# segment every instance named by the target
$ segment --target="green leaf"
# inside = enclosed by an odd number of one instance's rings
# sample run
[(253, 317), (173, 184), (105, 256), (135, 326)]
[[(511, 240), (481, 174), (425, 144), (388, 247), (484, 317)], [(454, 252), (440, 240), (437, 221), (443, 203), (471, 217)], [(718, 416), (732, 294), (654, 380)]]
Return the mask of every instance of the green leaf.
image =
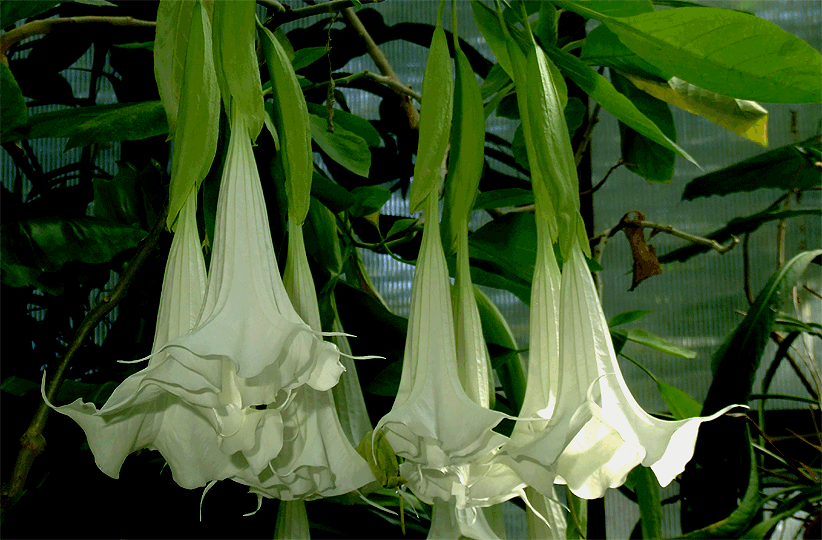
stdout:
[(778, 310), (789, 298), (790, 292), (804, 273), (808, 265), (814, 257), (822, 254), (822, 250), (801, 253), (790, 260), (779, 270), (773, 274), (759, 294), (743, 320), (726, 339), (720, 348), (711, 357), (711, 367), (714, 378), (705, 401), (703, 413), (710, 414), (721, 408), (726, 403), (734, 403), (747, 404), (764, 349), (775, 323)]
[(659, 484), (654, 474), (650, 468), (639, 465), (628, 474), (626, 485), (632, 488), (637, 496), (641, 522), (642, 538), (651, 539), (662, 538), (662, 508)]
[(155, 32), (155, 43), (153, 51), (155, 76), (161, 100), (166, 110), (169, 131), (172, 135), (176, 132), (177, 120), (186, 63), (186, 56), (192, 31), (191, 27), (193, 22), (195, 9), (201, 11), (202, 5), (195, 2), (176, 2), (167, 0), (159, 2), (157, 16), (157, 24)]
[[(744, 533), (743, 538), (750, 539), (760, 539), (771, 538), (770, 532), (780, 521), (788, 519), (795, 515), (799, 512), (811, 507), (817, 505), (822, 498), (819, 494), (819, 485), (801, 487), (796, 494), (784, 501), (779, 501), (780, 503), (771, 513), (769, 518), (757, 524)], [(806, 531), (811, 527), (808, 525)]]
[(702, 404), (697, 401), (685, 392), (658, 379), (655, 380), (662, 398), (666, 404), (669, 410), (676, 420), (696, 417), (700, 416), (702, 408)]
[[(620, 126), (622, 158), (628, 170), (650, 181), (666, 183), (671, 181), (673, 174), (676, 155), (673, 151), (651, 140), (620, 122)], [(640, 112), (653, 121), (669, 139), (676, 142), (676, 130), (671, 112), (668, 105), (664, 102), (638, 89), (625, 78), (612, 70), (611, 80), (615, 88), (631, 100)]]
[(167, 129), (164, 112), (158, 101), (152, 101), (133, 104), (108, 111), (82, 123), (69, 138), (65, 150), (86, 146), (100, 142), (107, 142), (139, 140), (167, 133)]
[(810, 321), (808, 322), (802, 321), (786, 314), (782, 313), (776, 315), (775, 324), (775, 330), (785, 332), (805, 332), (818, 337), (822, 338), (822, 324)]
[(81, 398), (84, 402), (91, 402), (98, 406), (103, 406), (115, 389), (119, 386), (119, 382), (109, 381), (101, 384), (85, 383), (66, 378), (61, 385), (56, 397), (56, 402), (69, 403)]
[[(176, 124), (176, 130), (171, 133), (174, 138), (174, 149), (172, 159), (168, 222), (172, 226), (189, 196), (197, 191), (210, 169), (216, 153), (220, 114), (219, 95), (216, 70), (212, 55), (212, 31), (206, 9), (198, 2), (193, 9), (182, 72), (175, 75), (181, 76)], [(170, 106), (166, 104), (166, 111), (170, 110)], [(183, 62), (178, 56), (176, 62)]]
[(418, 220), (413, 218), (406, 219), (400, 219), (394, 222), (385, 237), (387, 240), (395, 236), (405, 232), (418, 223)]
[[(368, 120), (357, 115), (338, 109), (334, 109), (334, 113), (333, 122), (335, 126), (339, 126), (351, 132), (365, 140), (369, 147), (378, 147), (382, 146), (382, 139), (379, 133)], [(327, 117), (327, 111), (324, 105), (308, 102), (306, 104), (309, 112), (323, 118)]]
[(30, 394), (39, 393), (40, 388), (40, 384), (21, 378), (14, 376), (5, 377), (0, 385), (0, 391), (3, 391), (18, 397), (23, 397)]
[(157, 212), (155, 206), (152, 202), (151, 194), (162, 192), (162, 173), (157, 166), (156, 161), (146, 166), (143, 171), (138, 171), (133, 165), (121, 162), (117, 174), (110, 180), (98, 178), (93, 178), (94, 200), (94, 216), (99, 218), (129, 226), (148, 230), (157, 218)]
[(454, 99), (453, 122), (451, 132), (451, 150), (448, 160), (448, 174), (445, 189), (441, 229), (443, 246), (446, 256), (457, 251), (457, 244), (460, 231), (467, 229), (484, 166), (485, 124), (482, 99), (476, 77), (467, 58), (457, 44), (455, 49), (456, 65), (456, 81), (454, 89)]
[[(749, 216), (735, 218), (723, 227), (704, 236), (708, 239), (723, 243), (735, 236), (753, 232), (766, 222), (808, 215), (822, 215), (822, 209), (816, 208), (802, 208), (782, 210), (775, 208), (770, 208)], [(658, 257), (661, 263), (680, 262), (685, 261), (696, 255), (712, 251), (712, 247), (699, 244), (692, 244), (674, 250)]]
[(549, 47), (545, 51), (563, 73), (573, 80), (577, 85), (604, 108), (619, 120), (636, 131), (665, 148), (675, 152), (698, 166), (695, 160), (686, 152), (666, 136), (659, 126), (645, 115), (627, 98), (616, 90), (613, 85), (578, 58), (557, 48)]
[(737, 134), (762, 146), (767, 146), (767, 133), (768, 111), (755, 102), (737, 99), (705, 90), (675, 77), (668, 81), (660, 82), (637, 76), (625, 75), (631, 82), (642, 91), (691, 113), (699, 115)]
[(346, 189), (324, 176), (315, 169), (313, 173), (311, 187), (311, 195), (320, 201), (334, 213), (342, 212), (349, 209), (357, 204), (357, 200)]
[(477, 230), (469, 237), (470, 255), (473, 267), (475, 260), (486, 261), (504, 271), (504, 275), (510, 275), (529, 285), (533, 277), (536, 258), (536, 226), (533, 214), (516, 213), (507, 215), (497, 220), (492, 221)]
[(670, 355), (682, 358), (695, 358), (696, 352), (678, 346), (654, 334), (638, 328), (633, 328), (629, 330), (617, 329), (611, 329), (611, 334), (623, 337), (628, 340), (654, 349)]
[(154, 50), (155, 42), (153, 41), (146, 42), (136, 42), (124, 44), (112, 44), (113, 47), (124, 49), (137, 49)]
[(301, 225), (306, 218), (310, 203), (311, 184), (314, 170), (311, 140), (313, 129), (306, 102), (284, 45), (289, 43), (287, 39), (279, 40), (267, 29), (258, 22), (259, 32), (272, 85), (273, 101), (273, 119), (279, 138), (280, 146), (279, 155), (282, 160), (285, 176), (285, 186), (287, 194), (289, 219)]
[(353, 217), (361, 217), (379, 211), (391, 197), (391, 192), (386, 188), (375, 186), (361, 186), (353, 189), (350, 193), (356, 200), (356, 206), (350, 210)]
[(3, 142), (7, 142), (6, 133), (26, 126), (28, 113), (25, 101), (11, 71), (7, 65), (0, 63), (0, 126), (2, 126), (2, 136)]
[(331, 211), (316, 199), (312, 198), (308, 215), (304, 226), (305, 242), (307, 253), (334, 277), (339, 276), (342, 270), (342, 255), (337, 232), (337, 225), (335, 217)]
[(324, 56), (325, 56), (327, 51), (325, 47), (308, 47), (300, 49), (294, 51), (294, 57), (291, 63), (295, 72), (310, 65)]
[(776, 103), (814, 103), (819, 101), (822, 93), (822, 55), (805, 42), (783, 30), (775, 24), (750, 15), (731, 10), (693, 7), (659, 11), (625, 18), (613, 18), (573, 2), (556, 0), (558, 6), (604, 22), (630, 50), (659, 69), (707, 90), (736, 98)]
[(607, 325), (612, 328), (636, 321), (648, 314), (653, 312), (649, 310), (634, 310), (620, 313), (610, 318)]
[(479, 193), (474, 204), (474, 210), (494, 208), (510, 207), (534, 203), (533, 191), (519, 188), (509, 188)]
[(586, 36), (580, 58), (587, 64), (612, 68), (626, 74), (630, 74), (663, 82), (670, 78), (670, 74), (655, 67), (638, 56), (621, 42), (618, 36), (605, 25), (599, 25)]
[(148, 233), (143, 230), (91, 217), (64, 219), (57, 217), (47, 217), (8, 223), (0, 227), (0, 265), (3, 283), (13, 287), (34, 286), (53, 294), (60, 294), (61, 290), (50, 288), (39, 279), (42, 273), (60, 271), (66, 262), (106, 263), (122, 251), (136, 246)]
[(452, 63), (445, 34), (440, 25), (434, 31), (424, 72), (422, 87), (422, 103), (420, 112), (419, 141), (417, 156), (414, 168), (414, 179), (409, 192), (409, 211), (414, 212), (420, 210), (424, 202), (432, 191), (439, 189), (440, 179), (440, 171), (448, 147), (452, 116), (454, 82), (452, 70)]
[(5, 28), (20, 20), (30, 18), (40, 14), (59, 4), (65, 0), (3, 0), (0, 4), (0, 27)]
[(813, 187), (822, 186), (822, 172), (807, 163), (799, 149), (803, 147), (822, 151), (822, 138), (818, 135), (798, 143), (791, 144), (771, 150), (708, 174), (697, 177), (686, 185), (682, 195), (682, 200), (692, 200), (696, 198), (750, 191), (766, 188), (776, 188), (785, 191), (792, 189), (806, 189)]
[(65, 150), (100, 142), (110, 142), (128, 140), (137, 140), (168, 133), (164, 109), (158, 100), (138, 103), (102, 105), (59, 110), (36, 114), (29, 117), (27, 125), (13, 132), (4, 132), (2, 142), (19, 139), (56, 138), (69, 138)]
[(371, 153), (365, 140), (357, 135), (339, 126), (335, 126), (333, 133), (327, 131), (327, 124), (325, 118), (310, 113), (310, 129), (312, 138), (325, 153), (333, 160), (352, 172), (363, 177), (368, 177), (371, 161)]

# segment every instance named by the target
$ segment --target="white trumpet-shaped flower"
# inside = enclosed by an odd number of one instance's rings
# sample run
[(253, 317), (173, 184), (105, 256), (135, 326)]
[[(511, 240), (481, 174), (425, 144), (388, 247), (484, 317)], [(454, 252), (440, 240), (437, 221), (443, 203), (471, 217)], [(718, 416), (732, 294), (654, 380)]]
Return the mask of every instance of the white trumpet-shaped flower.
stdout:
[[(246, 470), (233, 479), (250, 487), (250, 491), (258, 495), (289, 501), (341, 495), (376, 480), (367, 463), (354, 449), (340, 423), (331, 391), (320, 391), (309, 385), (304, 385), (293, 392), (282, 412), (284, 423), (282, 448), (263, 471)], [(301, 225), (290, 220), (289, 227), (288, 258), (284, 280), (285, 286), (299, 314), (319, 336), (322, 330), (315, 288), (306, 254)], [(338, 364), (334, 374), (338, 379), (343, 368)]]
[(184, 488), (196, 488), (214, 480), (232, 476), (245, 466), (242, 459), (227, 454), (219, 448), (220, 438), (214, 428), (212, 410), (192, 405), (191, 394), (208, 389), (208, 385), (197, 372), (178, 369), (159, 352), (166, 343), (191, 329), (195, 322), (204, 296), (206, 273), (196, 223), (196, 196), (191, 194), (181, 210), (179, 225), (173, 239), (165, 272), (152, 356), (147, 368), (127, 378), (115, 391), (99, 412), (94, 405), (79, 400), (54, 410), (72, 418), (83, 428), (98, 467), (109, 476), (117, 479), (123, 462), (130, 453), (142, 448), (158, 449), (168, 463), (175, 481)]
[(572, 492), (583, 498), (600, 498), (606, 489), (622, 485), (631, 469), (640, 464), (651, 468), (662, 486), (669, 484), (684, 468), (693, 455), (698, 430), (701, 423), (715, 418), (730, 410), (730, 406), (708, 417), (698, 417), (675, 421), (660, 420), (646, 413), (633, 398), (621, 374), (597, 293), (580, 247), (577, 243), (563, 267), (560, 304), (562, 372), (561, 377), (570, 378), (577, 394), (565, 398), (582, 403), (585, 399), (592, 416), (559, 457), (556, 469), (561, 483), (567, 483)]
[(439, 233), (437, 190), (426, 199), (424, 212), (426, 221), (413, 284), (407, 338), (399, 390), (391, 411), (380, 420), (375, 431), (384, 430), (386, 438), (396, 453), (410, 462), (424, 465), (433, 469), (469, 462), (502, 445), (508, 439), (491, 430), (504, 417), (501, 413), (484, 408), (471, 400), (461, 386), (457, 372), (454, 325), (450, 299), (448, 273)]

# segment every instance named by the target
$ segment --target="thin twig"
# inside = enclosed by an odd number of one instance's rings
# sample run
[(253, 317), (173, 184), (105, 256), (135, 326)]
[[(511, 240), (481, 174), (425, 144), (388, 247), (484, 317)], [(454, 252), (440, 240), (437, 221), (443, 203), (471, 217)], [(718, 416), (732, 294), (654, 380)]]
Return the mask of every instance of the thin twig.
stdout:
[(30, 180), (33, 187), (32, 191), (29, 195), (30, 198), (45, 191), (48, 186), (48, 182), (43, 173), (36, 160), (32, 160), (33, 155), (27, 152), (27, 147), (21, 143), (25, 141), (3, 143), (2, 146), (8, 153), (16, 167)]
[(273, 10), (281, 14), (291, 10), (276, 0), (256, 0), (256, 3), (263, 6)]
[(746, 298), (749, 304), (752, 305), (755, 301), (754, 296), (752, 291), (751, 280), (750, 255), (749, 246), (749, 239), (750, 235), (749, 233), (745, 233), (742, 244), (743, 252), (743, 286)]
[(822, 295), (816, 291), (812, 289), (806, 285), (803, 285), (803, 288), (816, 297), (822, 299)]
[[(148, 236), (144, 240), (128, 267), (110, 293), (86, 315), (66, 351), (62, 360), (53, 373), (46, 391), (46, 398), (53, 403), (61, 385), (71, 359), (84, 345), (88, 337), (100, 321), (124, 298), (131, 283), (149, 257), (156, 245), (164, 229), (167, 218), (168, 207), (166, 206)], [(43, 402), (39, 407), (26, 431), (20, 439), (21, 448), (10, 480), (3, 488), (0, 497), (0, 507), (7, 508), (12, 500), (22, 491), (34, 459), (45, 450), (46, 441), (42, 434), (51, 409)]]
[[(365, 42), (367, 51), (382, 75), (391, 78), (401, 87), (405, 86), (394, 71), (384, 54), (370, 35), (360, 19), (352, 8), (348, 8), (343, 11), (343, 15), (352, 27)], [(419, 128), (419, 112), (416, 107), (410, 100), (407, 93), (399, 91), (393, 86), (391, 87), (402, 99), (402, 107), (405, 109), (410, 128), (416, 130)]]
[[(348, 86), (355, 81), (362, 79), (370, 80), (385, 85), (395, 92), (412, 98), (418, 102), (421, 102), (422, 96), (410, 88), (403, 85), (390, 77), (376, 74), (367, 70), (344, 77), (333, 79), (334, 86)], [(324, 81), (303, 87), (303, 92), (330, 85), (331, 81)]]
[(601, 188), (612, 173), (614, 171), (621, 166), (625, 165), (630, 166), (631, 164), (625, 163), (621, 157), (614, 166), (609, 169), (601, 180), (594, 186), (590, 189), (583, 191), (579, 192), (579, 196), (592, 194)]
[(137, 19), (129, 16), (114, 17), (106, 16), (82, 16), (76, 17), (55, 18), (32, 21), (11, 30), (0, 36), (0, 60), (8, 66), (7, 51), (11, 46), (27, 38), (37, 35), (50, 33), (54, 26), (65, 24), (77, 24), (100, 23), (117, 26), (146, 27), (155, 27), (157, 22)]
[(632, 220), (627, 217), (633, 211), (626, 214), (617, 225), (590, 239), (593, 244), (600, 243), (604, 238), (613, 236), (627, 226), (632, 226), (644, 228), (648, 228), (683, 239), (695, 244), (705, 245), (715, 250), (720, 253), (725, 253), (734, 247), (739, 241), (738, 237), (733, 236), (731, 241), (724, 246), (714, 240), (681, 231), (668, 224), (657, 223), (645, 220)]
[(593, 130), (598, 121), (598, 115), (601, 109), (601, 105), (597, 102), (588, 121), (579, 146), (576, 151), (574, 157), (577, 168), (581, 162), (582, 158), (590, 143)]
[[(286, 5), (281, 4), (282, 10), (276, 7), (274, 9), (279, 12), (267, 19), (264, 25), (271, 30), (283, 24), (304, 18), (331, 13), (340, 12), (357, 4), (352, 0), (333, 0), (320, 4), (311, 5), (303, 8), (293, 9)], [(359, 4), (373, 4), (381, 2), (385, 0), (360, 0)], [(274, 0), (264, 0), (266, 5)], [(263, 0), (258, 0), (258, 3), (263, 3)]]

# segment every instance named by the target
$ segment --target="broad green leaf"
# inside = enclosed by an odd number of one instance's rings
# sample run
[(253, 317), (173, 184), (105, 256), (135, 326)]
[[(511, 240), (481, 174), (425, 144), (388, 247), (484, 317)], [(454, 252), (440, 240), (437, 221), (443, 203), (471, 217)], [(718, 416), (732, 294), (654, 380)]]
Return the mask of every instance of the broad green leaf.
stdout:
[(372, 429), (366, 435), (356, 448), (357, 452), (367, 461), (372, 472), (379, 483), (386, 487), (395, 488), (406, 481), (400, 476), (398, 459), (386, 438), (383, 431), (378, 432), (375, 436)]
[(534, 33), (536, 37), (540, 42), (552, 45), (556, 45), (558, 37), (558, 22), (560, 14), (554, 5), (547, 1), (545, 2), (540, 2), (539, 15), (536, 26), (534, 28)]
[(504, 88), (510, 85), (512, 81), (510, 77), (499, 63), (493, 65), (480, 87), (482, 98), (485, 100), (494, 95)]
[(385, 236), (386, 239), (388, 239), (405, 232), (412, 227), (418, 223), (418, 219), (409, 218), (407, 219), (400, 219), (394, 222), (388, 232)]
[(424, 72), (422, 87), (422, 103), (420, 112), (419, 141), (417, 156), (414, 168), (413, 182), (409, 192), (409, 211), (414, 212), (420, 210), (423, 203), (431, 192), (439, 189), (441, 175), (440, 172), (448, 147), (452, 116), (454, 80), (452, 70), (452, 63), (445, 34), (440, 25), (434, 31)]
[[(234, 0), (230, 2), (218, 1), (214, 3), (212, 24), (214, 63), (223, 102), (229, 118), (236, 112), (241, 115), (251, 140), (255, 141), (263, 126), (265, 115), (261, 82), (255, 46), (255, 2), (251, 0)], [(304, 202), (306, 213), (309, 202)], [(267, 61), (271, 58), (266, 54)]]
[(315, 115), (309, 114), (311, 136), (321, 149), (333, 160), (352, 172), (363, 177), (368, 177), (371, 161), (371, 153), (365, 140), (357, 135), (336, 125), (333, 133), (327, 131), (326, 119)]
[(680, 420), (700, 416), (702, 408), (702, 404), (680, 389), (657, 379), (655, 380), (662, 398), (665, 402), (669, 410), (676, 420)]
[(10, 376), (3, 379), (2, 383), (0, 383), (0, 391), (6, 392), (17, 397), (23, 397), (40, 391), (40, 384), (15, 376)]
[(136, 246), (148, 234), (144, 230), (90, 217), (64, 219), (57, 217), (48, 217), (8, 223), (0, 227), (0, 266), (3, 270), (2, 282), (11, 286), (34, 286), (41, 288), (40, 277), (43, 272), (59, 272), (66, 262), (106, 263), (122, 251)]
[(344, 188), (321, 174), (315, 170), (312, 177), (311, 192), (311, 196), (316, 198), (320, 201), (334, 213), (342, 212), (349, 209), (357, 203), (356, 199)]
[(0, 27), (5, 28), (20, 20), (33, 17), (42, 13), (63, 2), (65, 0), (3, 0), (0, 4)]
[(259, 33), (272, 84), (274, 114), (273, 118), (280, 141), (280, 154), (285, 171), (289, 218), (298, 224), (302, 224), (307, 216), (310, 204), (311, 182), (314, 169), (311, 147), (311, 136), (314, 131), (305, 100), (295, 73), (286, 51), (280, 41), (267, 29), (258, 23)]
[(454, 99), (453, 122), (451, 132), (451, 150), (448, 161), (448, 174), (445, 189), (441, 230), (443, 246), (446, 256), (455, 252), (460, 231), (467, 228), (484, 166), (485, 122), (482, 99), (479, 86), (468, 59), (457, 44), (455, 48), (456, 70), (456, 78), (454, 90)]
[(292, 61), (292, 66), (295, 72), (310, 65), (324, 56), (325, 56), (327, 51), (325, 47), (307, 47), (294, 51), (294, 57)]
[(690, 7), (660, 11), (624, 18), (615, 18), (573, 2), (557, 0), (555, 4), (590, 18), (600, 20), (610, 28), (629, 49), (661, 70), (710, 91), (737, 98), (776, 103), (819, 103), (822, 92), (822, 56), (809, 44), (781, 29), (775, 24), (744, 13), (701, 7)]
[(653, 539), (662, 538), (662, 508), (659, 484), (654, 474), (650, 468), (639, 465), (628, 474), (625, 485), (634, 490), (637, 496), (641, 522), (642, 538)]
[(353, 217), (361, 217), (379, 211), (391, 197), (391, 192), (386, 188), (375, 186), (363, 186), (352, 189), (350, 193), (357, 201), (356, 206), (350, 210)]
[(305, 244), (307, 253), (334, 277), (339, 276), (342, 270), (342, 254), (338, 237), (336, 220), (334, 214), (325, 206), (312, 196), (309, 212), (304, 226)]
[(694, 351), (680, 347), (658, 336), (644, 330), (637, 328), (633, 328), (629, 330), (617, 329), (610, 330), (612, 335), (623, 337), (628, 340), (654, 349), (670, 355), (682, 358), (693, 358), (697, 355)]
[[(148, 230), (154, 223), (157, 218), (157, 209), (151, 198), (151, 194), (165, 191), (163, 187), (162, 173), (155, 162), (151, 163), (139, 172), (133, 165), (121, 162), (116, 175), (110, 180), (99, 178), (93, 178), (94, 200), (94, 216), (105, 220)], [(163, 205), (165, 198), (163, 194), (163, 200), (158, 202)]]
[(811, 260), (822, 253), (822, 249), (800, 253), (785, 264), (781, 269), (774, 273), (759, 294), (743, 320), (726, 339), (720, 348), (712, 355), (711, 366), (714, 378), (704, 403), (703, 414), (710, 414), (718, 410), (727, 403), (735, 403), (746, 404), (751, 393), (754, 380), (764, 349), (774, 325), (779, 308), (789, 299), (790, 292), (802, 276)]
[(61, 385), (56, 397), (57, 403), (69, 403), (81, 398), (86, 402), (91, 402), (98, 406), (104, 405), (115, 389), (119, 386), (119, 382), (111, 381), (98, 384), (81, 382), (70, 379), (65, 379)]
[(513, 294), (526, 305), (530, 305), (531, 283), (523, 280), (498, 267), (494, 267), (487, 269), (483, 267), (483, 261), (479, 260), (471, 260), (471, 279), (473, 284), (507, 291)]
[[(673, 174), (676, 155), (673, 151), (651, 140), (620, 122), (620, 129), (622, 158), (628, 170), (650, 181), (666, 183), (671, 181)], [(671, 112), (668, 105), (664, 102), (638, 89), (615, 71), (611, 71), (611, 81), (616, 89), (629, 98), (639, 111), (654, 122), (670, 140), (676, 141), (676, 130)]]
[[(822, 215), (822, 209), (816, 208), (802, 208), (782, 210), (775, 208), (770, 208), (763, 211), (747, 216), (735, 218), (723, 227), (703, 236), (716, 242), (723, 243), (731, 240), (732, 236), (738, 236), (755, 231), (762, 225), (768, 222), (802, 216)], [(659, 256), (659, 262), (664, 263), (685, 261), (698, 254), (714, 251), (711, 247), (699, 244), (691, 244)]]
[(191, 16), (190, 28), (184, 60), (178, 57), (175, 62), (184, 62), (180, 83), (176, 128), (172, 135), (174, 139), (169, 200), (169, 211), (167, 223), (172, 227), (188, 196), (196, 192), (209, 171), (216, 152), (220, 113), (218, 84), (212, 53), (212, 33), (207, 12), (202, 3), (198, 2), (194, 6)]
[(623, 312), (613, 316), (608, 321), (608, 326), (612, 328), (618, 326), (633, 322), (653, 312), (649, 310), (633, 310), (631, 311)]
[(13, 74), (6, 64), (0, 62), (0, 126), (2, 126), (3, 138), (4, 143), (6, 139), (6, 133), (25, 126), (27, 122), (28, 111), (21, 91), (14, 78)]
[[(805, 486), (798, 489), (798, 493), (792, 495), (789, 499), (782, 501), (771, 513), (770, 517), (752, 527), (744, 533), (743, 538), (750, 539), (760, 539), (773, 538), (770, 533), (780, 521), (786, 520), (798, 514), (799, 512), (818, 504), (822, 498), (819, 494), (819, 488), (817, 484), (812, 486)], [(806, 531), (811, 528), (808, 525)]]
[(805, 189), (822, 185), (822, 173), (816, 168), (809, 166), (799, 149), (804, 148), (822, 150), (822, 138), (818, 135), (798, 143), (791, 144), (766, 152), (716, 171), (695, 178), (685, 186), (682, 197), (683, 200), (691, 200), (700, 197), (750, 191), (763, 188), (776, 188), (786, 191), (790, 189)]
[(580, 58), (587, 64), (606, 67), (615, 69), (625, 74), (630, 74), (661, 82), (666, 81), (671, 78), (671, 74), (659, 69), (638, 56), (621, 42), (616, 34), (605, 25), (599, 25), (586, 36)]
[(767, 146), (767, 131), (768, 111), (754, 101), (736, 99), (708, 91), (675, 77), (666, 82), (659, 82), (631, 75), (625, 75), (631, 82), (641, 90), (659, 99), (692, 113), (697, 114), (737, 134), (762, 146)]
[(650, 119), (639, 111), (631, 101), (616, 90), (613, 85), (578, 58), (556, 48), (549, 47), (545, 51), (557, 67), (593, 99), (619, 120), (639, 133), (664, 147), (677, 153), (696, 165), (696, 161), (686, 152), (667, 137), (661, 129)]
[[(584, 122), (587, 117), (587, 108), (579, 98), (570, 98), (567, 103), (564, 109), (564, 115), (570, 139), (573, 138), (575, 132)], [(530, 166), (528, 162), (526, 143), (521, 123), (515, 130), (511, 143), (511, 149), (515, 162), (530, 172)]]
[(65, 150), (86, 146), (99, 142), (108, 142), (134, 140), (139, 140), (167, 133), (164, 110), (158, 101), (150, 101), (128, 105), (108, 111), (104, 114), (97, 115), (85, 121), (74, 130), (66, 144)]
[[(357, 115), (338, 109), (334, 109), (333, 122), (335, 126), (339, 126), (357, 135), (366, 141), (369, 147), (380, 147), (382, 144), (382, 139), (379, 133), (368, 120)], [(327, 111), (324, 105), (308, 102), (306, 103), (309, 113), (325, 118), (327, 115)]]
[(475, 259), (490, 262), (526, 283), (531, 283), (536, 259), (536, 227), (533, 214), (527, 214), (517, 213), (508, 215), (488, 223), (476, 231), (469, 237), (470, 255), (473, 264)]
[(484, 339), (489, 346), (489, 354), (493, 345), (502, 348), (506, 351), (504, 360), (493, 365), (508, 400), (517, 415), (524, 401), (526, 379), (522, 361), (517, 351), (519, 349), (512, 331), (505, 318), (497, 307), (483, 291), (475, 286), (474, 292), (481, 321)]
[(529, 204), (533, 204), (534, 200), (533, 195), (533, 191), (519, 188), (510, 188), (479, 193), (474, 204), (474, 210), (493, 208), (510, 207)]

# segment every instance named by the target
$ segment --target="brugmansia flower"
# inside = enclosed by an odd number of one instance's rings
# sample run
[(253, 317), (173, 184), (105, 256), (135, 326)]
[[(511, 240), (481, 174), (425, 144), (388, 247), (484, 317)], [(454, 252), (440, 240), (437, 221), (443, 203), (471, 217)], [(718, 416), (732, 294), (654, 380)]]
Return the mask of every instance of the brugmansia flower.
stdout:
[[(331, 391), (320, 391), (309, 385), (304, 385), (295, 391), (282, 411), (284, 423), (282, 449), (261, 472), (250, 469), (243, 470), (234, 480), (249, 486), (251, 491), (261, 497), (277, 498), (284, 501), (307, 500), (344, 494), (376, 480), (367, 463), (356, 451), (348, 440), (339, 420)], [(288, 258), (284, 281), (287, 289), (299, 313), (319, 336), (321, 327), (318, 304), (314, 285), (306, 254), (301, 225), (291, 221), (289, 225)]]
[(84, 430), (98, 467), (109, 476), (117, 479), (123, 462), (130, 453), (142, 448), (157, 449), (168, 463), (175, 481), (185, 488), (199, 487), (214, 479), (222, 479), (237, 473), (243, 465), (236, 459), (219, 448), (220, 439), (214, 428), (212, 410), (194, 405), (187, 399), (189, 395), (207, 388), (206, 382), (195, 372), (186, 372), (176, 368), (159, 352), (168, 341), (191, 329), (196, 320), (204, 294), (206, 274), (196, 223), (196, 196), (191, 195), (183, 206), (166, 267), (152, 356), (147, 368), (127, 378), (115, 391), (99, 412), (93, 404), (78, 401), (53, 409), (74, 419)]

